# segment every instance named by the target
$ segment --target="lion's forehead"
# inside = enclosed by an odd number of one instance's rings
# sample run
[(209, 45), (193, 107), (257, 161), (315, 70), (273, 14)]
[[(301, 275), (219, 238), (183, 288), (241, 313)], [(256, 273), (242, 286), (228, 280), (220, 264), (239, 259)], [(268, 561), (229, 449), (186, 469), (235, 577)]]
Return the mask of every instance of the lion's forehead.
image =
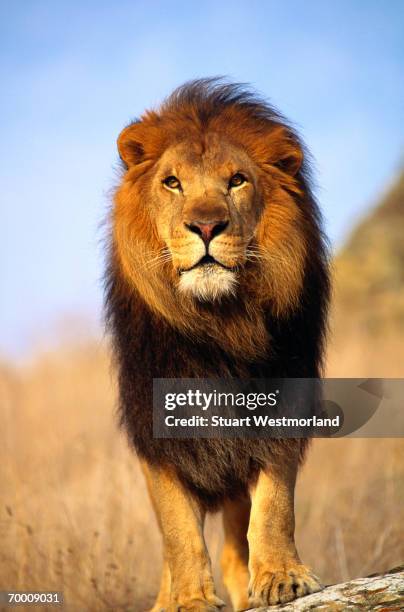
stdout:
[(158, 165), (161, 172), (171, 172), (190, 176), (226, 176), (243, 168), (252, 172), (254, 162), (242, 147), (228, 141), (225, 137), (218, 134), (208, 134), (203, 138), (185, 138), (181, 141), (170, 146), (166, 149), (161, 157)]

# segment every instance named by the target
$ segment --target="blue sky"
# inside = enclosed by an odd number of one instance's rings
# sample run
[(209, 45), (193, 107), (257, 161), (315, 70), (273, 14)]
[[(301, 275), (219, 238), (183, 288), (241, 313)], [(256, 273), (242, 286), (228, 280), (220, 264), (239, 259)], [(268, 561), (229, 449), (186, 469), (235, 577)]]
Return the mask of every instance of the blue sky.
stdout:
[(324, 212), (326, 228), (336, 249), (357, 219), (374, 202), (402, 164), (404, 33), (404, 2), (372, 0), (305, 1), (233, 0), (190, 2), (171, 0), (105, 2), (101, 1), (0, 1), (1, 138), (0, 143), (2, 241), (0, 266), (3, 291), (0, 307), (0, 354), (20, 356), (41, 337), (51, 338), (57, 321), (76, 312), (96, 322), (100, 320), (102, 256), (100, 223), (106, 213), (117, 157), (115, 143), (120, 129), (147, 106), (156, 105), (174, 86), (194, 77), (224, 75), (235, 81), (247, 82), (271, 100), (299, 129), (316, 160), (317, 195)]

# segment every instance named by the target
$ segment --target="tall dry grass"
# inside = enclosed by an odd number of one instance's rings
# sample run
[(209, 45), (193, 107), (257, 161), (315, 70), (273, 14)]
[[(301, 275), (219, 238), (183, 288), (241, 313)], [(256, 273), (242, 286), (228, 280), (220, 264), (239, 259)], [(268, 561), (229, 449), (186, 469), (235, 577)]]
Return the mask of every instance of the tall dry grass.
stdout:
[[(60, 350), (37, 358), (29, 367), (17, 368), (4, 364), (1, 368), (0, 421), (1, 425), (0, 476), (0, 589), (31, 590), (60, 590), (64, 592), (67, 610), (89, 611), (120, 610), (142, 611), (151, 604), (157, 589), (160, 564), (160, 540), (137, 462), (118, 429), (114, 415), (115, 387), (106, 348), (96, 342), (77, 349)], [(297, 538), (301, 555), (327, 583), (390, 568), (404, 561), (404, 445), (402, 440), (316, 440), (297, 486)], [(207, 534), (220, 592), (224, 596), (218, 571), (221, 539), (220, 516), (208, 519)], [(364, 375), (363, 360), (357, 360), (358, 373), (350, 363), (350, 375)], [(333, 354), (330, 360), (343, 369), (342, 360)], [(367, 353), (358, 347), (358, 355)]]

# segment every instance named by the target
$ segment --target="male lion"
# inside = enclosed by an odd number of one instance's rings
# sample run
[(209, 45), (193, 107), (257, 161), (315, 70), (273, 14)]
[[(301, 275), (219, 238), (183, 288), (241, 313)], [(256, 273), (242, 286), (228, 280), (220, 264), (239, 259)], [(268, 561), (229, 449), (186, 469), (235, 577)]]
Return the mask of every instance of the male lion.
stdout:
[(320, 214), (311, 192), (304, 150), (297, 135), (273, 108), (240, 86), (208, 79), (189, 82), (175, 91), (157, 111), (149, 111), (122, 131), (117, 144), (125, 171), (115, 196), (107, 278), (107, 312), (119, 373), (121, 419), (140, 458), (164, 543), (164, 565), (160, 591), (153, 610), (218, 610), (223, 604), (216, 594), (203, 533), (205, 512), (222, 508), (225, 538), (222, 562), (224, 580), (235, 610), (289, 601), (322, 588), (318, 580), (300, 560), (294, 542), (294, 490), (297, 471), (307, 445), (307, 439), (152, 439), (152, 377), (252, 377), (316, 377), (320, 374), (329, 286), (327, 257), (320, 225)]

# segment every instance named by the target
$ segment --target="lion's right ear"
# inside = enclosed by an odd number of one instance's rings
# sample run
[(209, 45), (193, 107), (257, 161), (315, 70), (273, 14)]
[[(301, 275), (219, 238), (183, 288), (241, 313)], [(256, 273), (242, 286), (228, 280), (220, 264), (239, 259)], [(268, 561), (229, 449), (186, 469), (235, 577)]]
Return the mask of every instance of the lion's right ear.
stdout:
[(141, 122), (137, 122), (130, 125), (122, 130), (117, 140), (117, 144), (120, 157), (127, 167), (133, 166), (142, 162), (145, 154), (143, 142), (144, 140), (144, 127)]
[(271, 133), (268, 142), (270, 145), (270, 153), (269, 158), (272, 164), (283, 172), (293, 177), (298, 173), (303, 161), (303, 151), (299, 142), (294, 134), (289, 129), (282, 125), (281, 125), (274, 128)]

